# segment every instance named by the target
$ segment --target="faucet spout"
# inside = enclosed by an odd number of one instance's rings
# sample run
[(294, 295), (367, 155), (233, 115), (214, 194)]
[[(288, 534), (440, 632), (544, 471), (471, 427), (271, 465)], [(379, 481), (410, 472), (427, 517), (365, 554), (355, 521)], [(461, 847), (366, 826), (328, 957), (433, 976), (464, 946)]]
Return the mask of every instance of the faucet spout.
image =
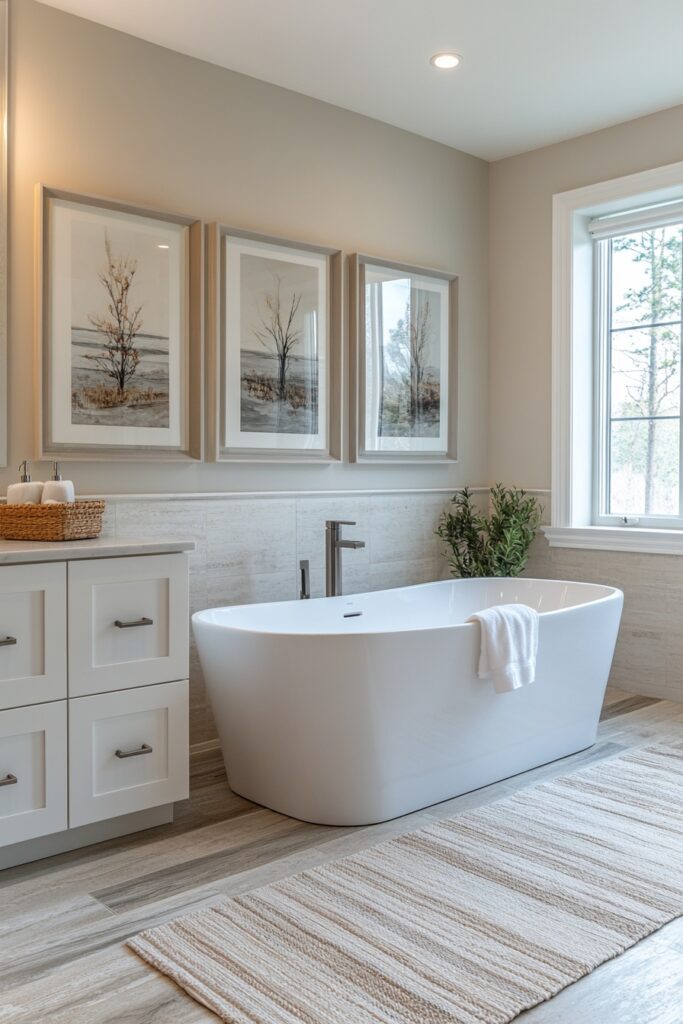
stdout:
[(354, 526), (355, 522), (331, 520), (326, 522), (325, 536), (326, 558), (326, 596), (340, 596), (342, 592), (342, 571), (341, 552), (343, 548), (355, 550), (365, 548), (365, 542), (358, 540), (343, 540), (341, 534), (341, 527), (345, 525)]

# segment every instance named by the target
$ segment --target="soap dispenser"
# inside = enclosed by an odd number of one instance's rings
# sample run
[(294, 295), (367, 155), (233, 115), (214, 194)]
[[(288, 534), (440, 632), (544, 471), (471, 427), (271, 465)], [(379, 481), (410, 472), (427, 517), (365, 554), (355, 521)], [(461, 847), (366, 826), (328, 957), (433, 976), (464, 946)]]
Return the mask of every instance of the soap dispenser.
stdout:
[(45, 483), (42, 494), (42, 503), (46, 504), (59, 503), (73, 503), (75, 500), (75, 491), (73, 482), (69, 480), (63, 480), (60, 471), (60, 466), (58, 462), (53, 462), (53, 473), (51, 479)]
[(42, 482), (32, 482), (29, 470), (28, 460), (24, 460), (21, 464), (19, 468), (21, 474), (19, 483), (16, 483), (9, 486), (7, 492), (7, 504), (22, 504), (26, 503), (37, 504), (41, 503), (44, 486)]

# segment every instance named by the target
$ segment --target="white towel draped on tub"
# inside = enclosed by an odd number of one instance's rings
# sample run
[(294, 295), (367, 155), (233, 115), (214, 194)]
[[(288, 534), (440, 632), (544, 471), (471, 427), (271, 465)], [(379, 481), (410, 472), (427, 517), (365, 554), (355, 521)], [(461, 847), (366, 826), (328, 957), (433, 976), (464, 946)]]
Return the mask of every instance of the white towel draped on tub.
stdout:
[(466, 621), (481, 623), (481, 647), (478, 674), (481, 679), (491, 679), (496, 693), (502, 693), (515, 690), (534, 681), (535, 677), (538, 642), (538, 614), (536, 610), (522, 604), (509, 604), (494, 606), (474, 614)]

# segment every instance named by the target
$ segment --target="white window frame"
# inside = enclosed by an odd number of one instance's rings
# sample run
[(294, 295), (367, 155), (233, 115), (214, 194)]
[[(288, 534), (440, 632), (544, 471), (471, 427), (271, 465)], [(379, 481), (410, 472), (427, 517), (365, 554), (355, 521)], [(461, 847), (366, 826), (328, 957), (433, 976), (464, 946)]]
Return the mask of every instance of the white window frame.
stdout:
[(596, 364), (594, 287), (595, 283), (595, 248), (589, 229), (590, 222), (598, 217), (683, 200), (683, 161), (663, 167), (553, 195), (552, 384), (552, 481), (551, 526), (544, 529), (552, 546), (683, 554), (683, 522), (664, 526), (632, 524), (595, 524)]
[[(679, 482), (678, 491), (679, 515), (660, 515), (631, 513), (628, 517), (605, 512), (610, 485), (609, 474), (609, 435), (607, 424), (610, 414), (609, 392), (611, 367), (610, 311), (612, 274), (610, 244), (612, 239), (628, 232), (636, 232), (683, 222), (683, 203), (669, 203), (620, 216), (594, 219), (588, 226), (593, 242), (594, 281), (593, 300), (594, 326), (594, 427), (592, 525), (613, 526), (641, 525), (645, 528), (670, 529), (683, 529), (683, 409), (679, 409)], [(678, 322), (683, 340), (683, 323), (679, 314)]]

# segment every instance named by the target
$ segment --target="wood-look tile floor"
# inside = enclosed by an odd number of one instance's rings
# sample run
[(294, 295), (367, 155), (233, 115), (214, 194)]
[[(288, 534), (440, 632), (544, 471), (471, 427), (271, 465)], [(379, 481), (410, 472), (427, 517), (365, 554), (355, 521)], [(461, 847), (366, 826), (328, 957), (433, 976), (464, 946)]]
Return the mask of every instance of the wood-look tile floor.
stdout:
[[(588, 751), (383, 825), (354, 829), (307, 825), (256, 806), (231, 793), (216, 751), (193, 758), (191, 799), (177, 806), (175, 823), (0, 873), (0, 1024), (190, 1024), (217, 1019), (126, 949), (123, 942), (139, 930), (209, 904), (227, 894), (242, 892), (375, 844), (387, 838), (500, 797), (518, 789), (640, 745), (683, 739), (683, 705), (614, 691), (607, 694), (598, 743)], [(518, 1019), (525, 1024), (683, 1024), (683, 919), (677, 920)]]

